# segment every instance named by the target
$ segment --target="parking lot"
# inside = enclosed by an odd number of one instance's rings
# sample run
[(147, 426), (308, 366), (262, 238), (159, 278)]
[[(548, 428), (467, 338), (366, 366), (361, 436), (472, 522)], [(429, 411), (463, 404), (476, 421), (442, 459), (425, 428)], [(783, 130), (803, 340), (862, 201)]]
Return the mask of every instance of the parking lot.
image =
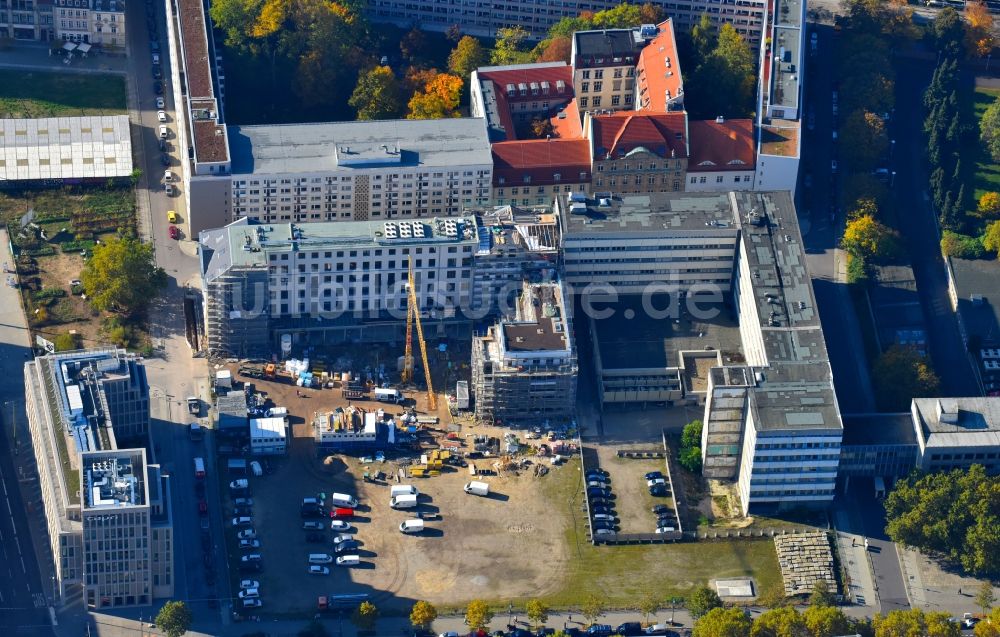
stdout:
[[(478, 597), (493, 599), (523, 596), (525, 589), (543, 595), (563, 585), (559, 571), (548, 564), (565, 559), (566, 518), (552, 515), (552, 503), (545, 495), (544, 483), (554, 476), (534, 476), (534, 461), (524, 469), (474, 479), (490, 483), (491, 493), (486, 498), (466, 494), (462, 487), (473, 478), (465, 467), (446, 468), (439, 476), (393, 480), (405, 462), (391, 456), (386, 462), (363, 465), (357, 457), (338, 455), (330, 465), (316, 456), (311, 427), (300, 421), (312, 414), (294, 414), (289, 456), (267, 459), (272, 473), (250, 479), (253, 501), (253, 527), (261, 544), (262, 571), (232, 575), (237, 590), (240, 577), (261, 581), (262, 612), (313, 612), (319, 595), (366, 593), (383, 609), (407, 610), (418, 598), (442, 605), (457, 605)], [(334, 553), (329, 517), (323, 519), (322, 543), (307, 542), (300, 511), (302, 498), (337, 492), (356, 495), (360, 503), (350, 521), (362, 563), (349, 569), (331, 564), (329, 576), (308, 574), (309, 553)], [(420, 491), (417, 510), (392, 510), (389, 505), (391, 484), (413, 484)], [(231, 564), (238, 565), (241, 554), (232, 525), (232, 499), (227, 498), (225, 515)], [(398, 525), (418, 513), (440, 515), (425, 522), (425, 531), (418, 535), (404, 535)], [(477, 425), (462, 435), (498, 435), (500, 431)], [(388, 481), (364, 482), (364, 472), (386, 472)], [(311, 393), (312, 408), (318, 407), (325, 394)], [(579, 473), (578, 463), (552, 470)], [(491, 460), (477, 460), (479, 468), (490, 467)], [(226, 476), (226, 482), (241, 476)]]
[(615, 508), (619, 521), (619, 533), (653, 533), (656, 528), (656, 516), (651, 512), (654, 505), (666, 505), (674, 509), (673, 497), (655, 497), (650, 494), (644, 474), (657, 471), (665, 473), (663, 458), (619, 458), (614, 446), (604, 445), (594, 448), (600, 463), (600, 468), (608, 472), (612, 491), (615, 496)]

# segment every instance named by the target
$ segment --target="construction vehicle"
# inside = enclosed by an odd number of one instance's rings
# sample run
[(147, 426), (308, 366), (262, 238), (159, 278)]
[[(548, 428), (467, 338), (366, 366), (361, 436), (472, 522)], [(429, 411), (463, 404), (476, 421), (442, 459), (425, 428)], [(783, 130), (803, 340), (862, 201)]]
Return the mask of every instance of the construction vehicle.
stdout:
[(413, 324), (416, 323), (418, 339), (423, 361), (423, 365), (427, 387), (428, 401), (428, 409), (435, 413), (437, 408), (436, 398), (433, 387), (428, 356), (420, 318), (419, 306), (411, 256), (408, 260), (408, 306), (406, 332), (406, 341), (402, 377), (403, 383), (409, 383), (413, 381), (414, 365), (412, 342)]

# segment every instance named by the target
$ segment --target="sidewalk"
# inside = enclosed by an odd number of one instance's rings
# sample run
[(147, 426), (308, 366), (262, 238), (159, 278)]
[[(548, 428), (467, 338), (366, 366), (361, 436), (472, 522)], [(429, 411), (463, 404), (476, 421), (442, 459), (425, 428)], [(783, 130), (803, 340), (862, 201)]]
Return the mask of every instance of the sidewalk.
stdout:
[(127, 74), (127, 57), (116, 55), (108, 55), (92, 52), (85, 58), (75, 54), (70, 64), (66, 64), (63, 57), (58, 55), (50, 55), (50, 45), (46, 43), (16, 41), (9, 50), (3, 51), (0, 55), (0, 68), (59, 72), (101, 74)]
[(835, 527), (837, 528), (837, 541), (842, 570), (846, 574), (845, 589), (845, 594), (854, 604), (871, 608), (871, 612), (877, 612), (879, 603), (877, 590), (874, 582), (872, 570), (864, 543), (864, 538), (859, 535), (839, 530), (850, 526), (844, 518), (846, 514), (842, 509), (837, 509), (834, 514)]

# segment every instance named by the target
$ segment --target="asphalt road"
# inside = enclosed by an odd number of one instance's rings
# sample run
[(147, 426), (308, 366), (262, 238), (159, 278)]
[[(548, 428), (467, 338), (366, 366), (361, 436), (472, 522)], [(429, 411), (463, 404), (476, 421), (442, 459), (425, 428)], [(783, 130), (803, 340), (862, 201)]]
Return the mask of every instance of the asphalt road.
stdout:
[(904, 610), (909, 608), (905, 585), (895, 545), (885, 534), (885, 517), (883, 504), (872, 497), (863, 496), (857, 493), (852, 499), (861, 518), (863, 535), (868, 538), (869, 545), (868, 553), (874, 573), (881, 613), (886, 613), (896, 610)]
[(831, 161), (837, 158), (837, 149), (831, 133), (838, 127), (831, 108), (831, 81), (834, 71), (832, 28), (810, 23), (809, 28), (819, 34), (818, 50), (808, 58), (805, 86), (807, 122), (811, 113), (815, 121), (813, 128), (804, 126), (803, 154), (798, 208), (803, 227), (807, 264), (811, 275), (833, 372), (835, 388), (840, 409), (846, 413), (874, 411), (874, 400), (863, 344), (846, 284), (838, 280), (837, 271), (842, 253), (836, 248), (844, 220), (842, 214), (835, 214), (839, 207), (837, 196), (840, 174), (832, 171)]
[(925, 61), (902, 61), (897, 72), (897, 102), (895, 119), (889, 131), (896, 140), (891, 169), (896, 171), (893, 188), (899, 216), (904, 220), (899, 229), (908, 249), (929, 334), (929, 353), (941, 382), (943, 396), (977, 396), (981, 393), (958, 329), (957, 318), (951, 307), (934, 213), (927, 197), (927, 179), (923, 164), (924, 151), (922, 136), (906, 133), (922, 129), (923, 121), (922, 95), (932, 69)]

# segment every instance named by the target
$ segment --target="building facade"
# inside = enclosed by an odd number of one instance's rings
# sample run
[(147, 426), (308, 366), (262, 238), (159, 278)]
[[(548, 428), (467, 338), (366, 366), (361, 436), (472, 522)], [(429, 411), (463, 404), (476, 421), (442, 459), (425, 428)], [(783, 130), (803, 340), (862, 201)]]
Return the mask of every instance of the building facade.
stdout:
[[(81, 595), (90, 609), (150, 604), (154, 598), (170, 597), (173, 593), (172, 519), (169, 502), (169, 481), (156, 464), (147, 464), (145, 448), (118, 448), (118, 420), (129, 438), (144, 438), (149, 427), (148, 389), (141, 363), (123, 350), (111, 349), (61, 353), (43, 356), (25, 364), (26, 406), (47, 524), (48, 538), (54, 559), (54, 583), (61, 598)], [(128, 537), (130, 545), (112, 548), (106, 541), (108, 537)]]
[(578, 366), (561, 283), (547, 283), (525, 283), (513, 316), (501, 319), (483, 335), (474, 337), (472, 344), (472, 391), (476, 416), (479, 420), (509, 426), (541, 426), (547, 422), (554, 424), (569, 423), (575, 414)]
[(593, 159), (593, 192), (607, 192), (621, 195), (660, 192), (677, 192), (685, 189), (689, 150), (686, 113), (655, 113), (620, 111), (613, 114), (593, 117), (586, 115), (584, 125), (591, 147)]
[(919, 468), (925, 471), (949, 471), (955, 469), (965, 469), (974, 464), (982, 465), (990, 475), (1000, 474), (1000, 397), (987, 397), (953, 398), (915, 398), (911, 405), (911, 416), (919, 450)]
[(0, 0), (0, 36), (18, 40), (27, 40), (48, 41), (54, 38), (53, 15), (53, 7), (52, 2), (39, 2), (35, 0)]
[(52, 0), (52, 21), (56, 37), (64, 41), (97, 45), (113, 49), (124, 49), (127, 41), (126, 36), (125, 5), (124, 0)]

